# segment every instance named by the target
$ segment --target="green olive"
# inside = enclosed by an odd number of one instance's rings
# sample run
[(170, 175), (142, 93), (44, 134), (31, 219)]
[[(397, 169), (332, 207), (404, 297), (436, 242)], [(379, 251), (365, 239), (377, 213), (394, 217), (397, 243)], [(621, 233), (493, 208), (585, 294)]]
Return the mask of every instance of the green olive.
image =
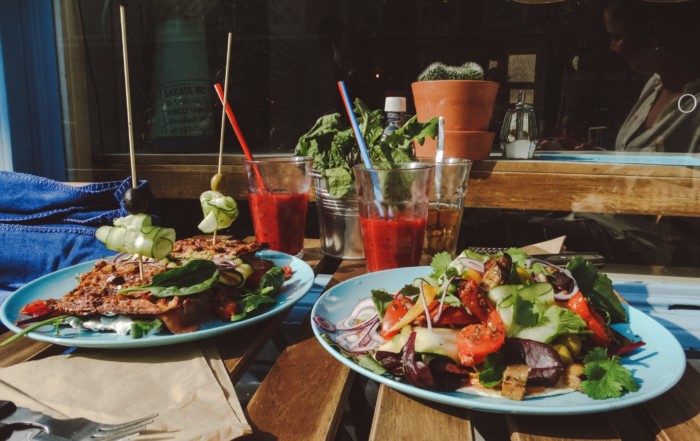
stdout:
[(220, 173), (216, 173), (211, 179), (210, 185), (212, 191), (218, 191), (219, 185), (222, 183), (224, 175)]
[(145, 213), (148, 208), (148, 200), (144, 191), (142, 188), (137, 187), (135, 188), (130, 188), (125, 192), (123, 201), (124, 203), (124, 207), (129, 214), (134, 214)]
[(567, 333), (560, 336), (555, 340), (555, 343), (560, 344), (566, 346), (570, 353), (574, 358), (580, 354), (581, 350), (581, 341), (580, 337), (576, 334), (571, 333)]
[(573, 363), (573, 358), (571, 353), (567, 347), (565, 345), (561, 344), (556, 344), (552, 346), (556, 350), (560, 357), (563, 364), (567, 366)]

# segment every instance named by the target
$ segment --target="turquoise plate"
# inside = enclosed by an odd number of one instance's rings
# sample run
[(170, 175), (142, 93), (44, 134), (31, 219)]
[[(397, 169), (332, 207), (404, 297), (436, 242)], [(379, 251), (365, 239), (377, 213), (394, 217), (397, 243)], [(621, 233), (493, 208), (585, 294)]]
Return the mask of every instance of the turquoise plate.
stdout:
[[(309, 265), (298, 258), (278, 252), (267, 250), (256, 253), (260, 258), (272, 260), (276, 266), (290, 266), (293, 272), (292, 277), (284, 283), (277, 297), (277, 303), (250, 315), (238, 322), (226, 322), (215, 320), (203, 324), (199, 330), (190, 333), (180, 334), (161, 333), (139, 339), (108, 333), (95, 332), (62, 327), (57, 335), (52, 327), (46, 326), (26, 335), (30, 338), (59, 345), (98, 348), (127, 348), (160, 346), (198, 340), (241, 329), (280, 313), (289, 309), (306, 294), (313, 285), (314, 275)], [(22, 329), (15, 325), (21, 308), (34, 300), (61, 297), (77, 285), (76, 278), (79, 274), (89, 271), (94, 266), (94, 260), (56, 271), (31, 282), (14, 292), (0, 307), (0, 319), (11, 331), (18, 332)]]
[[(614, 325), (615, 329), (628, 336), (638, 336), (647, 344), (622, 360), (623, 364), (630, 370), (640, 385), (639, 391), (626, 394), (616, 399), (594, 400), (579, 392), (572, 392), (548, 397), (528, 398), (523, 401), (514, 401), (503, 398), (487, 397), (457, 392), (439, 392), (422, 389), (373, 373), (344, 357), (324, 340), (320, 335), (329, 333), (320, 329), (312, 319), (313, 330), (323, 347), (338, 360), (353, 370), (371, 379), (404, 393), (435, 402), (466, 408), (498, 413), (556, 415), (602, 412), (632, 406), (649, 400), (667, 391), (679, 381), (686, 367), (686, 358), (681, 346), (669, 331), (653, 319), (633, 307), (629, 307), (629, 324)], [(371, 289), (383, 289), (393, 292), (410, 283), (417, 277), (430, 274), (431, 267), (410, 267), (375, 272), (348, 280), (334, 287), (321, 296), (312, 309), (312, 318), (321, 317), (335, 324), (351, 314), (353, 307), (362, 299), (371, 296)]]

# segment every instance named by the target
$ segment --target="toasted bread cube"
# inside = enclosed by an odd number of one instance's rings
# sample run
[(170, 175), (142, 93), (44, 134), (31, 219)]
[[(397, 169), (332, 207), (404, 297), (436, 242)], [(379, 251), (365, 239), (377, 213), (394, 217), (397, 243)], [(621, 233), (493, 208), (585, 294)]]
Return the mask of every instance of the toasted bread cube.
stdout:
[(529, 370), (528, 365), (520, 364), (518, 365), (510, 365), (506, 367), (503, 377), (501, 395), (506, 398), (519, 401), (524, 399), (526, 391), (526, 384), (528, 377)]
[(582, 364), (578, 363), (574, 363), (566, 367), (563, 377), (563, 380), (566, 385), (576, 390), (581, 391), (581, 382), (584, 375), (584, 368)]

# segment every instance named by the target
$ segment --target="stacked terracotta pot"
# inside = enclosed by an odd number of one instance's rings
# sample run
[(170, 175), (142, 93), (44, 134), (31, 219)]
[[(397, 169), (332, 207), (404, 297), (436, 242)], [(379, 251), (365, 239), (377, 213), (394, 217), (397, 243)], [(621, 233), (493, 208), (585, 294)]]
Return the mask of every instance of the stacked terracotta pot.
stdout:
[[(497, 82), (478, 80), (436, 80), (411, 83), (418, 120), (422, 122), (441, 115), (444, 119), (445, 129), (444, 156), (480, 160), (490, 157), (495, 133), (488, 130), (499, 86)], [(420, 157), (434, 157), (436, 152), (437, 139), (427, 138), (422, 146), (416, 143), (416, 155)]]

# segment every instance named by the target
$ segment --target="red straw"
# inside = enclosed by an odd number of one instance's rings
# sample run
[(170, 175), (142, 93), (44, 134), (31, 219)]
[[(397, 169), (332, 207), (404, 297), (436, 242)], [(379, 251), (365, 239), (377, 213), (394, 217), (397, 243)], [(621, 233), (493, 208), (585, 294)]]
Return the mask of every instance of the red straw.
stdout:
[[(223, 106), (225, 102), (226, 113), (243, 151), (246, 157), (250, 161), (255, 161), (250, 151), (234, 114), (228, 102), (224, 101), (224, 94), (220, 83), (216, 83), (214, 87)], [(262, 177), (256, 164), (252, 164), (257, 178), (259, 187), (263, 190), (265, 188)]]
[[(254, 160), (251, 154), (247, 144), (241, 131), (236, 118), (228, 102), (225, 103), (226, 109), (226, 113), (234, 131), (241, 146), (247, 159), (251, 161)], [(224, 102), (224, 97), (223, 90), (220, 83), (216, 83), (214, 87), (220, 100), (223, 106)]]

